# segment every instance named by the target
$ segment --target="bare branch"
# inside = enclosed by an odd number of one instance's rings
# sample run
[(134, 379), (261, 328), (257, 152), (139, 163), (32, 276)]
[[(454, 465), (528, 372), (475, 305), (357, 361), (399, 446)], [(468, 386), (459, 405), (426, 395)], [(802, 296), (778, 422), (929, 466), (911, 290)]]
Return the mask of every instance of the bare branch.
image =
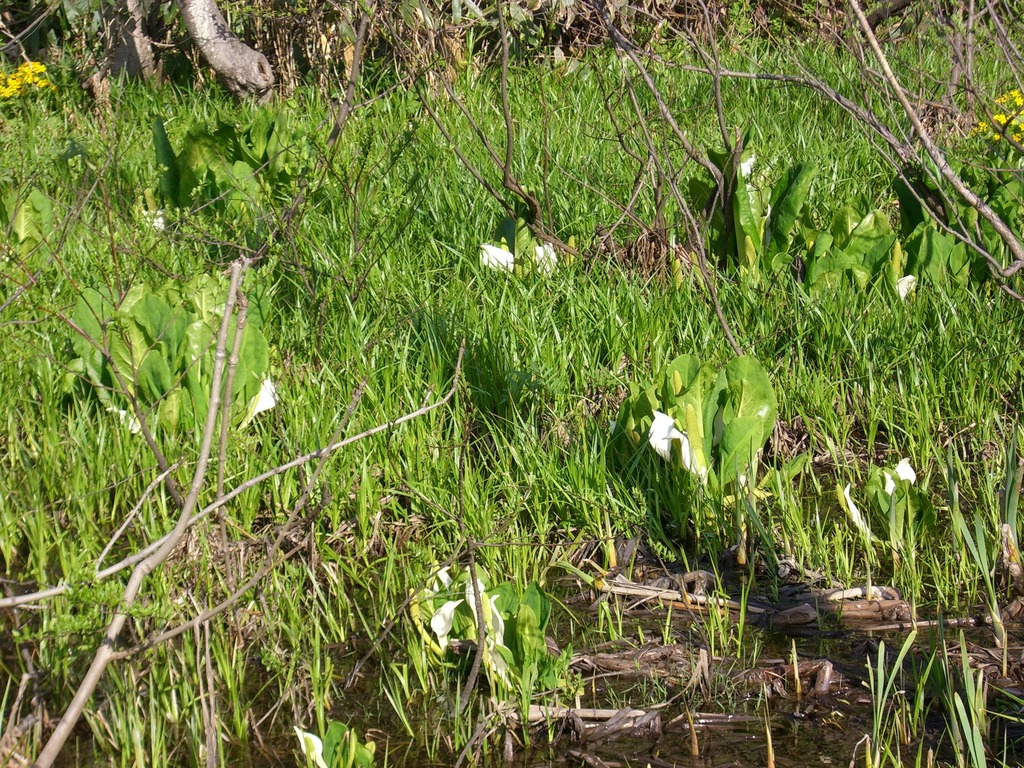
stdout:
[(966, 185), (950, 166), (944, 154), (933, 140), (894, 74), (864, 13), (858, 0), (849, 0), (850, 5), (872, 50), (882, 69), (885, 78), (910, 121), (919, 140), (945, 181), (993, 227), (1012, 256), (1012, 263), (1004, 268), (993, 259), (989, 259), (990, 268), (1001, 277), (1011, 277), (1024, 267), (1024, 247), (1006, 224), (985, 201)]

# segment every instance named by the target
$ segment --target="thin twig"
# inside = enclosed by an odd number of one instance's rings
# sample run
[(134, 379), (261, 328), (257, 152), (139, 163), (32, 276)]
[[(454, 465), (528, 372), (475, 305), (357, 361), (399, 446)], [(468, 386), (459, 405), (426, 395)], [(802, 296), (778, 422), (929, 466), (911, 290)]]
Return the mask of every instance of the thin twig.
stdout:
[(248, 261), (241, 258), (232, 264), (228, 295), (218, 337), (210, 401), (198, 459), (191, 486), (173, 530), (155, 552), (135, 567), (122, 596), (121, 602), (106, 630), (103, 640), (73, 698), (47, 742), (33, 764), (34, 768), (50, 768), (53, 764), (78, 721), (108, 665), (115, 655), (115, 646), (128, 616), (128, 611), (136, 600), (147, 576), (161, 566), (185, 534), (205, 478), (208, 461), (212, 448), (220, 398), (220, 391), (227, 360), (226, 347), (229, 328), (232, 320), (236, 294)]
[(894, 95), (909, 119), (919, 140), (945, 181), (992, 226), (1012, 256), (1013, 262), (1005, 268), (993, 257), (987, 256), (990, 270), (1002, 277), (1011, 277), (1024, 267), (1024, 247), (1006, 224), (985, 201), (965, 184), (949, 164), (940, 148), (936, 145), (904, 91), (888, 62), (858, 0), (849, 0), (850, 5)]

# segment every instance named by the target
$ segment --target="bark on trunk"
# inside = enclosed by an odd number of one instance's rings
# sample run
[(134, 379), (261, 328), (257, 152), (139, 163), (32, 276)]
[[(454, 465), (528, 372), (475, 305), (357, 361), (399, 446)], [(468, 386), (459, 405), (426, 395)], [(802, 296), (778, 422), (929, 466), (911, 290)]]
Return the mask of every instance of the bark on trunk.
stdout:
[(115, 7), (111, 24), (114, 41), (108, 59), (110, 72), (116, 76), (123, 74), (132, 79), (139, 78), (150, 79), (156, 72), (156, 60), (150, 39), (146, 34), (144, 18), (140, 0), (124, 0)]
[(252, 96), (262, 101), (269, 98), (274, 81), (273, 71), (266, 57), (239, 40), (230, 29), (214, 0), (179, 0), (181, 11), (190, 36), (208, 63), (231, 92), (240, 97)]

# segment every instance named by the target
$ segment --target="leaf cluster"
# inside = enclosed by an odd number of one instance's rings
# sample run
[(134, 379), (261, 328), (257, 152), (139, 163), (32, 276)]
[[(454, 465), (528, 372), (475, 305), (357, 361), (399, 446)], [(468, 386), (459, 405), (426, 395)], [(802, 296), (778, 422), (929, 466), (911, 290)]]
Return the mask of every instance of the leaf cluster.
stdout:
[[(203, 275), (188, 282), (171, 281), (155, 289), (143, 284), (134, 285), (122, 296), (116, 296), (106, 287), (83, 289), (70, 317), (78, 333), (71, 340), (72, 356), (65, 384), (69, 391), (79, 379), (88, 382), (93, 393), (105, 407), (132, 424), (131, 400), (136, 398), (152, 424), (164, 430), (202, 426), (206, 418), (214, 364), (214, 349), (223, 311), (226, 280)], [(248, 410), (240, 407), (255, 400), (269, 367), (269, 346), (262, 329), (268, 302), (267, 293), (255, 290), (248, 300), (247, 322), (242, 333), (230, 400), (236, 408), (236, 421), (245, 422)], [(226, 344), (229, 351), (234, 345), (233, 329)]]

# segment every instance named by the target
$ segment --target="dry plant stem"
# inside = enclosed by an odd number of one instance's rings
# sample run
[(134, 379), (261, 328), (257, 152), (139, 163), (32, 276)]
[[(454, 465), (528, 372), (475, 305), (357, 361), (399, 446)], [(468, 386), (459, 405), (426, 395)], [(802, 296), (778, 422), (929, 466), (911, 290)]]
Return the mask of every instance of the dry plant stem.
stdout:
[[(222, 398), (218, 459), (217, 466), (216, 493), (218, 497), (223, 496), (224, 486), (224, 475), (227, 462), (227, 446), (233, 400), (233, 386), (247, 319), (247, 301), (239, 289), (237, 303), (237, 315), (235, 325), (235, 331)], [(230, 549), (223, 511), (218, 516), (218, 530), (222, 550), (226, 556)], [(236, 582), (232, 558), (225, 556), (224, 560), (226, 581), (230, 589), (234, 588)]]
[[(704, 237), (691, 210), (680, 192), (674, 180), (670, 178), (653, 149), (654, 143), (633, 87), (629, 84), (628, 89), (633, 106), (650, 152), (650, 156), (656, 165), (659, 173), (668, 183), (679, 209), (687, 219), (692, 235), (693, 243), (696, 250), (698, 265), (705, 285), (711, 297), (716, 316), (731, 347), (737, 356), (742, 356), (743, 352), (732, 332), (731, 327), (724, 315), (718, 296), (715, 282), (707, 265), (706, 253), (703, 243)], [(721, 180), (721, 173), (717, 178)]]
[(177, 462), (159, 474), (147, 487), (120, 527), (114, 533), (102, 551), (97, 559), (94, 571), (98, 574), (102, 563), (111, 549), (122, 535), (150, 495), (165, 479), (168, 475), (178, 467)]
[[(282, 464), (244, 482), (205, 507), (188, 520), (186, 528), (196, 524), (252, 488), (271, 478), (312, 461), (324, 458), (345, 447), (366, 438), (391, 429), (426, 414), (446, 404), (454, 395), (457, 390), (465, 349), (465, 341), (463, 341), (458, 354), (452, 387), (441, 399), (387, 423), (379, 425)], [(154, 542), (143, 550), (112, 565), (96, 574), (96, 581), (105, 579), (144, 560), (164, 545), (172, 534), (168, 534)], [(11, 598), (0, 599), (0, 608), (10, 608), (62, 595), (69, 591), (67, 584), (57, 587)]]
[(512, 169), (514, 150), (514, 126), (509, 103), (508, 87), (509, 55), (509, 42), (505, 19), (505, 5), (503, 0), (498, 0), (498, 25), (501, 44), (501, 60), (500, 83), (502, 112), (505, 125), (505, 158), (502, 166), (504, 187), (524, 201), (530, 209), (534, 224), (540, 231), (544, 230), (543, 215), (539, 202), (534, 195), (523, 188), (513, 176)]
[(109, 625), (90, 666), (69, 706), (34, 763), (34, 768), (50, 768), (66, 742), (115, 653), (114, 647), (128, 617), (128, 611), (136, 600), (147, 576), (162, 565), (186, 532), (205, 478), (207, 464), (210, 456), (219, 407), (221, 385), (226, 364), (226, 346), (229, 326), (232, 320), (236, 294), (248, 262), (243, 259), (234, 261), (231, 268), (231, 277), (225, 309), (218, 337), (210, 402), (197, 464), (190, 489), (182, 507), (175, 527), (156, 551), (135, 567), (123, 593), (121, 603)]
[[(311, 477), (303, 482), (302, 492), (264, 557), (263, 565), (240, 587), (230, 586), (232, 592), (228, 597), (215, 606), (205, 611), (200, 612), (190, 620), (148, 639), (143, 643), (122, 653), (122, 657), (130, 656), (145, 648), (149, 648), (176, 637), (191, 628), (194, 632), (201, 626), (208, 625), (208, 621), (233, 606), (239, 598), (251, 589), (272, 570), (304, 547), (301, 543), (278, 558), (282, 546), (307, 504), (312, 489), (315, 485), (326, 462), (326, 456), (318, 462)], [(356, 388), (351, 401), (336, 429), (332, 441), (336, 441), (347, 426), (365, 390), (365, 378)]]
[(915, 133), (944, 180), (990, 224), (1005, 244), (1013, 259), (1012, 263), (1004, 269), (996, 259), (986, 254), (990, 269), (1001, 277), (1011, 277), (1024, 267), (1024, 247), (1005, 223), (984, 200), (966, 186), (949, 165), (944, 155), (935, 143), (905, 94), (867, 20), (858, 0), (849, 0), (850, 5), (872, 50), (882, 69), (884, 77), (913, 126)]
[(218, 764), (217, 755), (218, 735), (215, 679), (213, 673), (209, 643), (209, 623), (204, 623), (201, 628), (196, 625), (194, 632), (196, 655), (197, 678), (199, 682), (199, 700), (206, 741), (206, 768), (215, 768)]
[(344, 99), (337, 111), (333, 128), (327, 142), (328, 157), (331, 161), (336, 150), (337, 142), (354, 108), (355, 102), (355, 93), (358, 86), (363, 58), (363, 48), (367, 35), (369, 23), (369, 17), (365, 12), (361, 14), (353, 48), (352, 60)]
[(642, 79), (655, 100), (660, 114), (684, 149), (688, 157), (706, 170), (712, 177), (721, 189), (723, 181), (721, 172), (710, 160), (695, 149), (674, 118), (652, 77), (637, 55), (635, 46), (619, 32), (609, 18), (601, 0), (592, 0), (602, 20), (609, 35), (617, 49), (621, 50), (641, 74)]
[(1000, 49), (1004, 54), (1004, 61), (1012, 73), (1018, 89), (1024, 88), (1024, 73), (1020, 65), (1024, 60), (1024, 56), (1000, 18), (992, 0), (988, 0), (986, 4), (989, 19), (999, 35)]
[(231, 422), (231, 416), (234, 380), (239, 358), (247, 317), (247, 303), (241, 293), (238, 298), (238, 307), (235, 331), (222, 398), (222, 409), (220, 425), (219, 447), (217, 471), (217, 496), (223, 495), (224, 474), (227, 457), (227, 446), (229, 429)]

